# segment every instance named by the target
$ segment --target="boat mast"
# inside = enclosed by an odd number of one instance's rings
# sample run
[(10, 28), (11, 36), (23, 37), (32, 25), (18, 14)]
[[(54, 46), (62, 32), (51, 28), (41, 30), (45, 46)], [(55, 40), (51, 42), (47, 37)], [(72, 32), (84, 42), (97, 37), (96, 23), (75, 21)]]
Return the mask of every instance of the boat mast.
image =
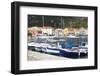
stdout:
[(44, 28), (44, 17), (43, 15), (42, 18), (42, 22), (43, 24), (42, 24)]

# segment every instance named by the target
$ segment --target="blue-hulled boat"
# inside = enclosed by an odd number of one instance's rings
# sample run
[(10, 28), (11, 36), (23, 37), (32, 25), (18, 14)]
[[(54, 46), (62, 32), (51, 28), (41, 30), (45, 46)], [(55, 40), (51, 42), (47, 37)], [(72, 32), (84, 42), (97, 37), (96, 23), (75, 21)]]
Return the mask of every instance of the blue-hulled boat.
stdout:
[(70, 58), (78, 58), (79, 56), (78, 52), (72, 52), (67, 50), (69, 49), (65, 49), (64, 51), (64, 49), (60, 49), (60, 56), (62, 56)]

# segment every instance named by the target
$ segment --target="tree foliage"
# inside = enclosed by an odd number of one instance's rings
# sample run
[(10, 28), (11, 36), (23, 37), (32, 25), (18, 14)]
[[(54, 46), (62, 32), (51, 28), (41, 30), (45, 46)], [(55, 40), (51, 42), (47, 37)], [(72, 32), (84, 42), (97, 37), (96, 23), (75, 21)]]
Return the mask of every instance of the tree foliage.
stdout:
[(88, 18), (86, 17), (77, 17), (63, 16), (49, 16), (35, 15), (28, 15), (28, 27), (39, 26), (37, 27), (48, 26), (56, 28), (62, 28), (69, 27), (76, 28), (85, 27), (83, 28), (88, 28)]

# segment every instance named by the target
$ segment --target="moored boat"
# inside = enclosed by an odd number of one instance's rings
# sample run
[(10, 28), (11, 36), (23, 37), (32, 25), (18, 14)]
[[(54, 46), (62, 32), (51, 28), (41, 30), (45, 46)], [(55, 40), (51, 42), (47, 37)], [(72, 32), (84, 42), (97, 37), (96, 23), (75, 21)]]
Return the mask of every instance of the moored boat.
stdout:
[[(30, 49), (36, 51), (45, 53), (49, 54), (53, 54), (54, 55), (66, 57), (71, 58), (82, 58), (87, 57), (88, 53), (88, 47), (85, 45), (83, 45), (84, 42), (82, 41), (82, 42), (79, 40), (82, 40), (84, 38), (82, 36), (81, 39), (79, 38), (81, 37), (77, 36), (70, 35), (66, 37), (66, 39), (63, 38), (65, 37), (59, 37), (53, 36), (49, 37), (43, 36), (41, 37), (40, 35), (37, 41), (32, 42), (28, 43), (28, 49)], [(83, 44), (81, 46), (80, 41), (81, 43)], [(42, 40), (47, 39), (44, 41)], [(87, 43), (86, 41), (85, 44)]]

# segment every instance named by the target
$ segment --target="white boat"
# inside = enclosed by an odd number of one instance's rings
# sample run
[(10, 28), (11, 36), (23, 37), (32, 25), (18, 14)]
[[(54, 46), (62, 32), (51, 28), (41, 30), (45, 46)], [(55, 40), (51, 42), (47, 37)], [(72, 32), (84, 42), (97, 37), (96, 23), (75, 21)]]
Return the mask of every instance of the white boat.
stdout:
[(45, 50), (42, 50), (48, 47), (49, 45), (50, 47), (50, 45), (46, 43), (42, 43), (30, 42), (32, 43), (28, 43), (28, 46), (30, 50), (38, 51), (45, 52)]

